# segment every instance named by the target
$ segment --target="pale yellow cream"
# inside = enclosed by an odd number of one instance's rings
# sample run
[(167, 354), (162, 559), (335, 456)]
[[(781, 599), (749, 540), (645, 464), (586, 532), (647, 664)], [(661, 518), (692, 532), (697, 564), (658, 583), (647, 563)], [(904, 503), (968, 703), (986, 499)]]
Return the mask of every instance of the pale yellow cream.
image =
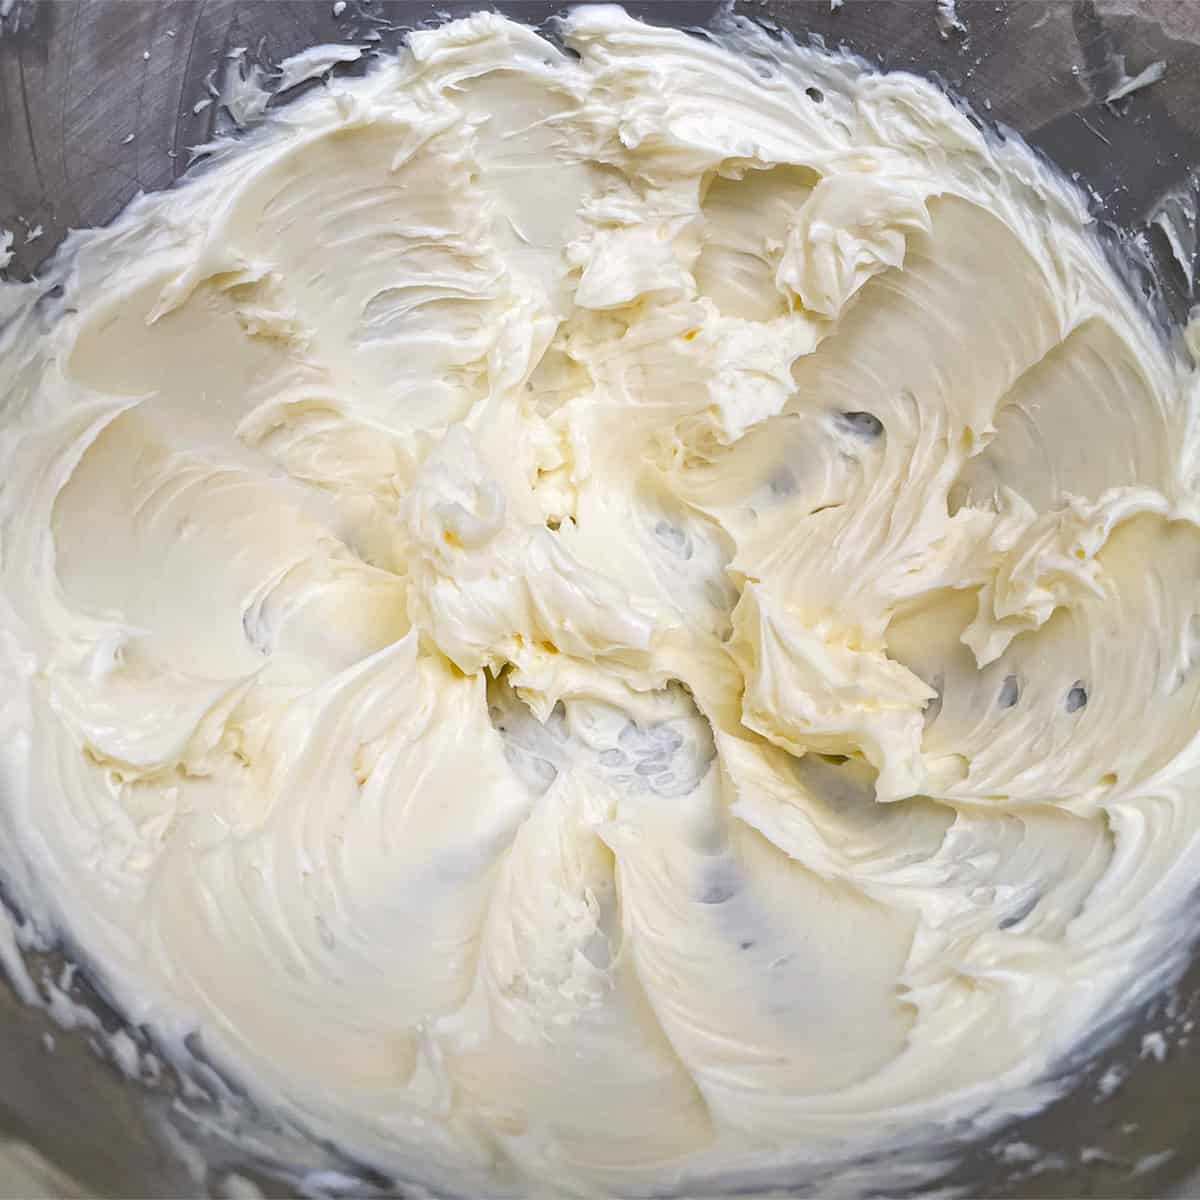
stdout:
[(723, 42), (645, 26), (614, 8), (584, 7), (565, 21), (563, 49), (493, 14), (414, 34), (404, 55), (290, 105), (175, 191), (138, 200), (112, 227), (73, 238), (54, 270), (62, 300), (9, 290), (0, 340), (0, 612), (3, 857), (10, 891), (47, 937), (64, 932), (130, 1016), (169, 1048), (190, 1036), (269, 1109), (381, 1169), (472, 1192), (643, 1194), (856, 1155), (949, 1117), (1021, 1109), (1039, 1075), (1180, 948), (1179, 900), (1195, 873), (1200, 548), (1192, 387), (1091, 239), (1084, 202), (1019, 144), (986, 137), (932, 85), (732, 28)]

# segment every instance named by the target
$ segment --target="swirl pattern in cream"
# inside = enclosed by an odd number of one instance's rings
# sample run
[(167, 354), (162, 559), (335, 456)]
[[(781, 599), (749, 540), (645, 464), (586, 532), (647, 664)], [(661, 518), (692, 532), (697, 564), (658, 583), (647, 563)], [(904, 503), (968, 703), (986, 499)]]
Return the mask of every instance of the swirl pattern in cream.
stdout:
[(1182, 944), (1177, 902), (1195, 871), (1200, 558), (1193, 389), (1093, 241), (1083, 200), (1019, 144), (983, 134), (930, 84), (732, 28), (724, 42), (651, 27), (603, 6), (567, 18), (561, 46), (492, 14), (413, 34), (405, 54), (284, 108), (245, 143), (221, 145), (186, 187), (138, 200), (111, 228), (75, 236), (54, 268), (66, 292), (58, 309), (10, 289), (0, 339), (4, 858), (11, 887), (43, 929), (65, 931), (131, 1016), (168, 1044), (197, 1033), (207, 1052), (306, 1128), (385, 1168), (468, 1189), (634, 1194), (877, 1146), (923, 1122), (1006, 1103)]

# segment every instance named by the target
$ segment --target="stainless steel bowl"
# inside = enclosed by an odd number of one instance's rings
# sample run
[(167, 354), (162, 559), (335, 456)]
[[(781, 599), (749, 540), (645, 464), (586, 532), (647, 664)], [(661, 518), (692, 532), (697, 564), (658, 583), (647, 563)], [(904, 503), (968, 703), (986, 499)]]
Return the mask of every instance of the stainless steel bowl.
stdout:
[[(847, 0), (838, 9), (825, 0), (749, 0), (737, 11), (802, 38), (819, 37), (883, 65), (933, 75), (967, 103), (979, 120), (1013, 127), (1095, 195), (1097, 219), (1110, 227), (1114, 250), (1166, 327), (1183, 321), (1192, 303), (1190, 276), (1153, 220), (1164, 204), (1194, 201), (1200, 154), (1200, 2), (1183, 0), (958, 0), (957, 17), (934, 0)], [(17, 235), (9, 278), (30, 279), (70, 229), (108, 222), (138, 191), (165, 188), (188, 169), (189, 151), (229, 125), (228, 115), (204, 102), (231, 49), (246, 46), (248, 58), (269, 64), (319, 41), (367, 41), (386, 51), (416, 24), (492, 6), (484, 0), (351, 0), (335, 14), (331, 0), (0, 0), (0, 225)], [(1190, 972), (1144, 1009), (1116, 1022), (1059, 1069), (1076, 1082), (1068, 1096), (973, 1152), (946, 1182), (977, 1196), (1036, 1197), (1200, 1196), (1200, 1102), (1200, 1026), (1199, 958)], [(219, 1149), (183, 1151), (159, 1126), (186, 1128), (177, 1081), (168, 1075), (152, 1084), (129, 1080), (113, 1066), (100, 1030), (61, 1030), (44, 1011), (0, 990), (0, 1136), (29, 1143), (93, 1194), (112, 1196), (235, 1194), (239, 1179), (254, 1179), (268, 1194), (288, 1194), (263, 1160)], [(707, 25), (721, 6), (704, 0), (626, 0), (629, 10), (651, 21), (687, 27)], [(1121, 79), (1158, 60), (1167, 65), (1166, 78), (1111, 105), (1104, 102)], [(110, 1033), (123, 1023), (82, 971), (66, 989), (92, 1007)], [(503, 0), (493, 7), (537, 25), (561, 7), (552, 0)], [(333, 1191), (387, 1195), (390, 1185), (341, 1163), (349, 1178)], [(58, 975), (70, 949), (30, 961), (35, 981)], [(20, 1181), (0, 1168), (0, 1195), (19, 1195)], [(907, 1194), (898, 1165), (890, 1197)], [(808, 1182), (793, 1194), (820, 1194), (821, 1182)], [(63, 1183), (43, 1187), (64, 1195)]]

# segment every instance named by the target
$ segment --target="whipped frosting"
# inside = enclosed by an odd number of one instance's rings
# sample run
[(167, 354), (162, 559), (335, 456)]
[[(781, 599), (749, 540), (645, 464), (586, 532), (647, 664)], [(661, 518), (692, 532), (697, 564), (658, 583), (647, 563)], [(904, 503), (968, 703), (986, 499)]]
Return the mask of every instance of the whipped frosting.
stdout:
[(705, 40), (590, 5), (563, 20), (560, 44), (491, 13), (412, 33), (404, 53), (283, 108), (244, 142), (220, 144), (184, 187), (139, 199), (109, 228), (73, 236), (44, 282), (10, 291), (0, 341), (1, 855), (8, 892), (45, 940), (63, 939), (167, 1055), (201, 1050), (263, 1106), (379, 1171), (475, 1194), (646, 1194), (776, 1178), (1043, 1102), (1045, 1072), (1179, 959), (1187, 938), (1179, 904), (1195, 874), (1200, 538), (1193, 387), (1093, 239), (1084, 200), (1019, 143), (985, 134), (929, 82), (770, 39), (743, 23)]

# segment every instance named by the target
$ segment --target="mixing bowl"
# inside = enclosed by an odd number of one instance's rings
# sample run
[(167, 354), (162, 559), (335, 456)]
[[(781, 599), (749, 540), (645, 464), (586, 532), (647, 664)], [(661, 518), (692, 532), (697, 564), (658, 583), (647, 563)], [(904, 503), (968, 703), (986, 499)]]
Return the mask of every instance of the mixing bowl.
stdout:
[[(1200, 6), (1193, 0), (958, 0), (809, 0), (759, 0), (737, 5), (737, 12), (802, 39), (821, 38), (885, 66), (931, 74), (965, 102), (979, 121), (1014, 128), (1089, 191), (1116, 258), (1168, 333), (1178, 332), (1191, 307), (1196, 182), (1190, 167), (1200, 162)], [(108, 222), (138, 191), (165, 188), (189, 168), (192, 149), (219, 133), (238, 133), (236, 119), (214, 99), (225, 73), (270, 65), (317, 42), (350, 41), (387, 51), (414, 25), (480, 8), (480, 0), (435, 4), (377, 0), (0, 0), (0, 227), (15, 235), (9, 279), (29, 280), (70, 229)], [(66, 951), (25, 955), (40, 1008), (8, 988), (0, 996), (0, 1135), (32, 1146), (90, 1193), (105, 1195), (247, 1195), (250, 1180), (269, 1194), (288, 1194), (289, 1186), (273, 1176), (269, 1146), (255, 1152), (204, 1136), (205, 1087), (154, 1070), (144, 1032), (124, 1028), (86, 973), (71, 969)], [(1141, 1011), (1121, 1016), (1059, 1069), (1074, 1082), (1069, 1095), (972, 1151), (945, 1184), (978, 1196), (1039, 1197), (1200, 1195), (1200, 1182), (1187, 1182), (1200, 1162), (1200, 1036), (1191, 1037), (1200, 998), (1200, 962)], [(309, 1184), (335, 1193), (394, 1194), (395, 1188), (325, 1149), (287, 1146), (280, 1153), (323, 1170)], [(628, 9), (647, 20), (690, 28), (710, 24), (723, 7), (693, 0), (629, 0)], [(62, 992), (95, 1013), (95, 1021), (64, 1029), (47, 1013), (45, 1000)], [(513, 0), (495, 6), (516, 19), (539, 25), (559, 7), (544, 0)], [(1154, 63), (1165, 63), (1165, 76), (1120, 98), (1109, 98)], [(897, 1158), (890, 1195), (905, 1195), (904, 1163)], [(0, 1193), (19, 1194), (21, 1182), (0, 1170)], [(36, 1185), (65, 1195), (75, 1184), (60, 1180)], [(821, 1192), (821, 1181), (800, 1181), (792, 1193)], [(272, 101), (284, 104), (315, 81)], [(254, 1112), (246, 1110), (247, 1133), (254, 1135)]]

